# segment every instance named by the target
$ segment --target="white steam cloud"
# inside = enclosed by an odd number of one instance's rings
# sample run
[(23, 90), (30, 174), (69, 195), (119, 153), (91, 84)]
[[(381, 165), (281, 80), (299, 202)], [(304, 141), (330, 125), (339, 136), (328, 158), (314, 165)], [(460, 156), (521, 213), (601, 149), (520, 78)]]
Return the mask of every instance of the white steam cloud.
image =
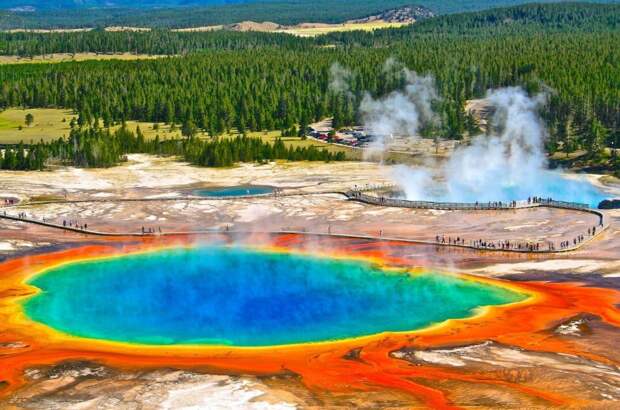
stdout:
[[(494, 109), (487, 134), (475, 136), (468, 144), (458, 147), (447, 161), (438, 164), (432, 163), (432, 158), (424, 167), (416, 168), (400, 165), (394, 168), (393, 177), (409, 200), (419, 200), (466, 202), (509, 201), (526, 199), (531, 196), (551, 197), (555, 199), (588, 203), (595, 206), (604, 196), (600, 191), (584, 180), (566, 179), (561, 173), (548, 170), (544, 146), (548, 133), (539, 115), (539, 111), (546, 100), (546, 93), (530, 96), (521, 87), (509, 87), (488, 91), (486, 99)], [(364, 152), (366, 158), (375, 157), (389, 149), (394, 137), (419, 138), (422, 127), (439, 125), (439, 117), (433, 110), (434, 103), (439, 101), (433, 76), (422, 76), (408, 69), (395, 59), (388, 59), (383, 68), (384, 79), (393, 84), (402, 82), (403, 88), (376, 99), (367, 93), (361, 102), (359, 112), (366, 130), (376, 138)], [(330, 70), (330, 90), (350, 93), (351, 71), (335, 63)]]
[[(439, 99), (435, 86), (434, 78), (430, 76), (421, 76), (416, 73), (405, 68), (401, 68), (400, 73), (404, 78), (406, 85), (402, 91), (395, 91), (379, 99), (375, 99), (368, 93), (364, 96), (359, 109), (366, 130), (375, 137), (369, 148), (369, 154), (386, 151), (389, 147), (393, 136), (412, 137), (418, 137), (421, 126), (437, 123), (437, 118), (432, 108), (432, 103)], [(398, 63), (393, 60), (388, 60), (383, 70), (393, 73), (393, 69)]]
[(490, 91), (487, 95), (487, 100), (495, 109), (488, 135), (480, 135), (473, 138), (470, 145), (456, 149), (451, 158), (433, 173), (427, 171), (400, 167), (393, 175), (409, 199), (422, 199), (467, 202), (523, 199), (534, 194), (542, 194), (541, 186), (546, 173), (546, 159), (544, 149), (544, 142), (547, 136), (547, 132), (538, 114), (540, 107), (545, 101), (545, 94), (540, 94), (531, 98), (522, 88), (511, 87)]
[(343, 66), (337, 62), (336, 62), (331, 65), (329, 72), (329, 77), (328, 90), (336, 94), (343, 94), (350, 97), (351, 95), (350, 87), (350, 83), (353, 77), (351, 71)]
[(537, 194), (540, 175), (547, 167), (544, 145), (547, 132), (538, 114), (540, 107), (545, 101), (545, 94), (530, 97), (520, 88), (511, 87), (496, 90), (489, 93), (487, 97), (496, 110), (492, 120), (490, 136), (476, 136), (468, 147), (456, 150), (446, 165), (444, 170), (449, 198), (489, 200), (510, 200), (516, 198), (506, 198), (505, 194), (516, 191), (523, 191)]

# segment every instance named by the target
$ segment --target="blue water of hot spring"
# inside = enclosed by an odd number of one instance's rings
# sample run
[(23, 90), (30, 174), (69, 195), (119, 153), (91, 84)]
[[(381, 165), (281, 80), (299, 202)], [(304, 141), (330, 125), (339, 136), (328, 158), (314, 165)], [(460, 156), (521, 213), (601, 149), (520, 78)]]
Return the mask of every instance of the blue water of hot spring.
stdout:
[(429, 271), (415, 274), (403, 271), (385, 270), (366, 262), (237, 248), (197, 246), (192, 248), (178, 248), (68, 264), (53, 268), (34, 277), (29, 283), (42, 290), (24, 302), (25, 313), (32, 319), (62, 332), (81, 337), (141, 344), (205, 344), (247, 346), (267, 346), (343, 339), (391, 331), (406, 331), (423, 328), (449, 319), (469, 317), (481, 306), (505, 304), (522, 300), (527, 296), (508, 289), (464, 278)]

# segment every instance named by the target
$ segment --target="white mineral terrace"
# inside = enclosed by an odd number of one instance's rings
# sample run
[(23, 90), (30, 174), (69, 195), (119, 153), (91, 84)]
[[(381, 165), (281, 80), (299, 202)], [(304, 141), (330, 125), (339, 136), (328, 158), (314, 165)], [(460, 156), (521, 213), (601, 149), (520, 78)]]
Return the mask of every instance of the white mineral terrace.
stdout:
[[(382, 206), (353, 201), (342, 194), (355, 186), (391, 185), (389, 167), (367, 162), (323, 163), (272, 163), (264, 165), (245, 164), (231, 169), (198, 168), (167, 159), (133, 154), (126, 164), (108, 169), (86, 169), (64, 168), (46, 172), (0, 172), (0, 198), (13, 198), (19, 200), (19, 205), (2, 208), (2, 214), (77, 231), (60, 235), (67, 240), (72, 235), (83, 238), (86, 232), (122, 235), (148, 235), (207, 232), (295, 232), (325, 235), (345, 235), (385, 240), (389, 239), (490, 250), (541, 251), (567, 251), (583, 247), (583, 252), (602, 251), (616, 246), (613, 240), (617, 233), (618, 211), (606, 211), (605, 225), (601, 228), (599, 215), (578, 210), (539, 206), (505, 210), (452, 210), (422, 209)], [(33, 245), (31, 232), (44, 243), (54, 243), (58, 236), (58, 229), (11, 220), (1, 219), (0, 252), (8, 254)], [(198, 188), (243, 185), (249, 184), (274, 186), (279, 194), (258, 197), (209, 199), (196, 197), (192, 192)], [(534, 250), (528, 246), (539, 244)]]

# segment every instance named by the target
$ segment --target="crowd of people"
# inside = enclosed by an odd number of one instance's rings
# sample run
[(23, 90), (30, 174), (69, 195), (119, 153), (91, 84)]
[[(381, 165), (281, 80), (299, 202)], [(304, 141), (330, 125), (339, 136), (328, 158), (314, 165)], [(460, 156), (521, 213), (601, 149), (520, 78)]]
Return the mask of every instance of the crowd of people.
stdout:
[[(388, 205), (405, 206), (414, 208), (419, 206), (424, 208), (429, 206), (429, 203), (441, 208), (468, 209), (499, 209), (516, 208), (520, 206), (517, 200), (508, 201), (493, 201), (483, 202), (477, 201), (474, 203), (449, 203), (422, 201), (417, 201), (405, 200), (391, 197), (367, 195), (358, 189), (348, 192), (348, 196), (364, 202), (377, 203), (383, 205)], [(551, 203), (554, 201), (550, 198), (546, 199), (542, 199), (538, 197), (530, 197), (528, 200), (528, 205), (543, 203)]]
[[(472, 247), (478, 249), (488, 249), (526, 251), (532, 252), (543, 251), (556, 251), (556, 245), (552, 240), (545, 243), (535, 242), (525, 242), (505, 240), (493, 241), (480, 239), (474, 240), (467, 240), (459, 235), (455, 237), (442, 235), (436, 235), (435, 242), (442, 245), (451, 245)], [(559, 244), (559, 249), (566, 250), (577, 246), (585, 241), (587, 237), (592, 237), (596, 235), (597, 230), (597, 226), (593, 226), (587, 229), (587, 234), (580, 234), (569, 240), (562, 240)], [(73, 220), (63, 219), (61, 227), (86, 231), (88, 230), (88, 224)], [(506, 202), (498, 201), (496, 202), (488, 202), (488, 207), (517, 207), (517, 201)], [(160, 226), (156, 227), (148, 227), (142, 226), (141, 231), (142, 235), (152, 235), (157, 233), (162, 234), (162, 230)], [(542, 198), (534, 196), (527, 199), (527, 204), (551, 203), (553, 198)], [(35, 220), (35, 217), (24, 212), (19, 212), (16, 218), (27, 220)], [(5, 206), (12, 205), (18, 202), (13, 198), (4, 198), (4, 202)], [(361, 191), (352, 191), (352, 197), (361, 198)], [(58, 225), (43, 218), (40, 221), (54, 225)], [(379, 201), (383, 203), (387, 200), (383, 197), (378, 197)], [(599, 223), (599, 230), (603, 225), (602, 216)], [(379, 236), (383, 237), (384, 232), (382, 228), (379, 232)], [(328, 227), (328, 234), (332, 233), (331, 224)], [(8, 216), (6, 210), (4, 210), (4, 216)], [(479, 201), (474, 204), (480, 206)], [(226, 226), (226, 232), (230, 228)]]
[[(506, 240), (494, 241), (489, 241), (481, 239), (475, 240), (466, 240), (460, 236), (454, 237), (441, 235), (436, 235), (435, 239), (436, 243), (443, 245), (455, 245), (472, 247), (478, 249), (487, 249), (510, 250), (535, 252), (542, 251), (556, 251), (556, 245), (552, 240), (545, 243), (535, 242), (523, 242)], [(586, 234), (579, 234), (571, 240), (562, 240), (559, 244), (559, 249), (563, 250), (572, 248), (586, 241)], [(597, 231), (597, 227), (593, 226), (587, 230), (587, 237), (594, 237)], [(599, 228), (602, 226), (602, 220)]]
[(142, 226), (141, 231), (143, 235), (148, 234), (153, 234), (157, 232), (161, 234), (162, 232), (161, 226), (160, 228), (158, 225), (157, 230), (153, 227), (146, 227)]
[(88, 224), (86, 223), (81, 224), (77, 221), (73, 220), (66, 221), (68, 220), (63, 220), (63, 227), (67, 227), (82, 230), (88, 230)]
[[(517, 206), (517, 201), (511, 201), (507, 202), (499, 201), (488, 201), (484, 207), (485, 209), (488, 208), (516, 208)], [(482, 204), (478, 201), (476, 201), (474, 205), (477, 209), (478, 207), (482, 208), (484, 204)]]
[[(89, 226), (88, 223), (75, 220), (67, 219), (62, 219), (62, 227), (65, 228), (87, 231)], [(141, 231), (143, 235), (159, 233), (163, 233), (161, 227), (153, 228), (155, 227), (146, 227), (142, 226)], [(37, 219), (33, 216), (25, 212), (19, 212), (15, 218), (32, 221)], [(52, 225), (60, 226), (60, 224), (55, 223), (52, 221), (46, 220), (46, 218), (42, 217), (40, 222), (46, 223)], [(3, 216), (10, 216), (5, 209), (3, 212)]]
[(535, 196), (531, 197), (528, 197), (528, 204), (546, 204), (554, 202), (554, 200), (553, 199), (549, 197), (547, 198), (543, 198)]
[(454, 245), (467, 246), (482, 249), (520, 250), (535, 251), (540, 251), (541, 247), (539, 243), (522, 242), (506, 240), (500, 241), (489, 241), (481, 239), (475, 240), (469, 240), (459, 237), (453, 238), (449, 236), (448, 237), (436, 235), (436, 242), (443, 245)]
[[(88, 230), (88, 223), (80, 223), (75, 220), (69, 220), (63, 219), (62, 224), (63, 228), (69, 228), (83, 230)], [(37, 221), (36, 217), (25, 212), (19, 212), (15, 218), (32, 221)], [(53, 225), (57, 225), (57, 224), (43, 217), (39, 220), (43, 223)], [(3, 213), (4, 216), (12, 216), (7, 214), (6, 210), (4, 210)]]
[(574, 204), (558, 201), (550, 197), (545, 198), (537, 196), (531, 196), (527, 198), (527, 202), (514, 200), (510, 201), (491, 201), (485, 202), (477, 201), (473, 203), (456, 203), (406, 200), (393, 197), (377, 196), (364, 194), (364, 191), (372, 191), (371, 189), (363, 190), (356, 187), (347, 194), (349, 197), (364, 202), (372, 203), (389, 206), (401, 206), (413, 208), (421, 208), (436, 207), (439, 209), (469, 209), (480, 210), (507, 209), (523, 207), (530, 207), (540, 205), (545, 205), (581, 208), (585, 206), (578, 204)]

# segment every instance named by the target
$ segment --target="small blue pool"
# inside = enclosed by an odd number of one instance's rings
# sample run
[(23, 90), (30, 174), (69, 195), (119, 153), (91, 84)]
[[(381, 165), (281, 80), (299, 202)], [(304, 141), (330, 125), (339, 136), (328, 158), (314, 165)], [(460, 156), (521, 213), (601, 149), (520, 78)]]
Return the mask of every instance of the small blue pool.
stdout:
[(220, 187), (193, 190), (194, 195), (205, 197), (226, 197), (247, 196), (266, 195), (274, 192), (274, 188), (269, 186), (251, 185), (240, 185), (242, 186)]

